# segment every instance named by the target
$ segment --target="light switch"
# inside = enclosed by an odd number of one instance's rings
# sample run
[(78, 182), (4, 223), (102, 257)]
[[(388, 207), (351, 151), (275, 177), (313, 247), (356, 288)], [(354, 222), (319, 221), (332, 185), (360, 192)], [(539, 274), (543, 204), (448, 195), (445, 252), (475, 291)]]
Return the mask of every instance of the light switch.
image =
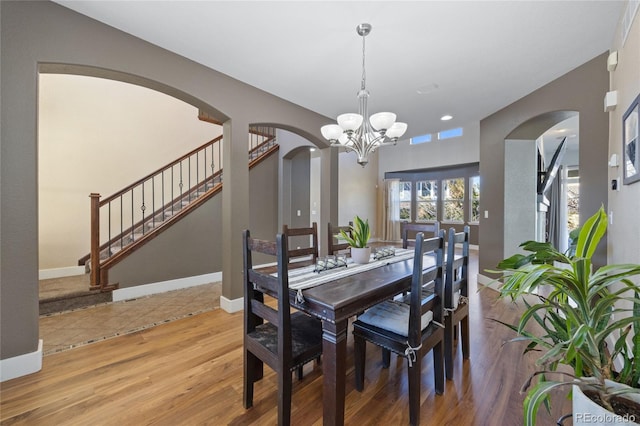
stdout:
[(484, 218), (487, 219), (489, 214), (487, 209), (486, 211), (485, 209), (484, 214)]
[(301, 215), (301, 210), (297, 210), (297, 216), (300, 217)]

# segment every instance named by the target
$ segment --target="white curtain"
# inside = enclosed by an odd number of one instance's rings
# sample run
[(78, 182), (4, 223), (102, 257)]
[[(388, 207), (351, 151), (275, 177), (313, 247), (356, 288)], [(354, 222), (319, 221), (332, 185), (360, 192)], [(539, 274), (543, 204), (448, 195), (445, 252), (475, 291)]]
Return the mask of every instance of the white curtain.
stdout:
[(389, 179), (385, 181), (385, 205), (383, 211), (383, 223), (384, 227), (382, 236), (385, 241), (397, 241), (401, 239), (400, 232), (400, 221), (399, 217), (400, 203), (400, 179)]

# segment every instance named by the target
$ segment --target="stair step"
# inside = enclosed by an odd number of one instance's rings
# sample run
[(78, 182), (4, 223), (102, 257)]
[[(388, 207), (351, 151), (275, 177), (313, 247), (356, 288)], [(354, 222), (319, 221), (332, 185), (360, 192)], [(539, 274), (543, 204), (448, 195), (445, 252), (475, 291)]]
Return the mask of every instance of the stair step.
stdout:
[(72, 294), (56, 297), (41, 299), (39, 302), (39, 315), (48, 315), (54, 313), (67, 311), (109, 302), (113, 302), (112, 292), (102, 292), (88, 290)]

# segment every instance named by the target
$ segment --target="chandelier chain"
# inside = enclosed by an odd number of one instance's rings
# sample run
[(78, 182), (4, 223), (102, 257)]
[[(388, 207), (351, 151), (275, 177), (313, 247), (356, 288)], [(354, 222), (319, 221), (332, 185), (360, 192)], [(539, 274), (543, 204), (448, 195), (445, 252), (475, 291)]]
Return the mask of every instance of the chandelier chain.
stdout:
[(366, 90), (366, 78), (365, 57), (365, 42), (366, 34), (362, 35), (362, 75), (361, 88), (362, 90)]

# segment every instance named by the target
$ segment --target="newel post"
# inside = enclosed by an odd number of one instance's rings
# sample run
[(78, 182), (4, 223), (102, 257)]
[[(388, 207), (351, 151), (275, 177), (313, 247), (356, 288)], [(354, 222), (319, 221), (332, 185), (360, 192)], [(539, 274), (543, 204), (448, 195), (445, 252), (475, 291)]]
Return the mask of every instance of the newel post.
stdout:
[(97, 289), (101, 288), (100, 275), (100, 228), (99, 230), (100, 222), (99, 218), (100, 198), (100, 194), (96, 193), (90, 193), (91, 203), (91, 220), (90, 227), (91, 225), (90, 236), (91, 239), (90, 244), (90, 285), (91, 289)]

